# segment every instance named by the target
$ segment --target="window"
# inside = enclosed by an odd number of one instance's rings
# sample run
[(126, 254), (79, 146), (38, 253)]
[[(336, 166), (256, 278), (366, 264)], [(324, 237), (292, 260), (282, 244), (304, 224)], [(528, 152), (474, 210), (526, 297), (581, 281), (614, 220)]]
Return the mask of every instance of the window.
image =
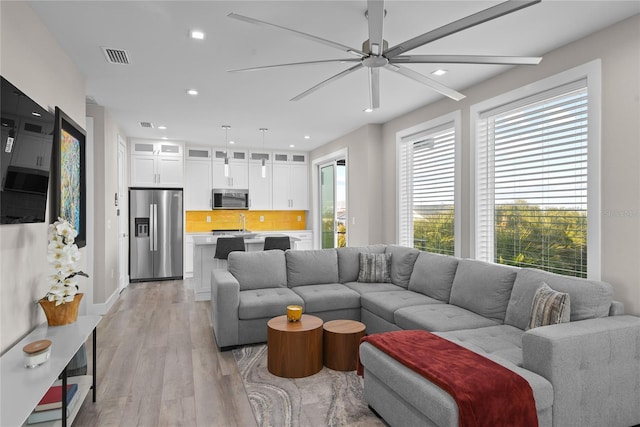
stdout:
[(530, 267), (572, 276), (587, 277), (588, 243), (599, 245), (598, 234), (593, 234), (598, 242), (591, 242), (587, 233), (592, 221), (600, 222), (596, 214), (592, 219), (592, 213), (598, 209), (597, 178), (597, 160), (596, 138), (591, 136), (591, 96), (587, 78), (581, 78), (524, 98), (487, 109), (472, 108), (472, 115), (476, 110), (476, 190), (475, 257), (482, 260), (523, 267)]
[(399, 199), (399, 244), (431, 252), (452, 255), (456, 253), (456, 189), (457, 130), (459, 114), (454, 114), (422, 125), (417, 132), (406, 131), (399, 139), (399, 153), (398, 157), (399, 185), (398, 193)]

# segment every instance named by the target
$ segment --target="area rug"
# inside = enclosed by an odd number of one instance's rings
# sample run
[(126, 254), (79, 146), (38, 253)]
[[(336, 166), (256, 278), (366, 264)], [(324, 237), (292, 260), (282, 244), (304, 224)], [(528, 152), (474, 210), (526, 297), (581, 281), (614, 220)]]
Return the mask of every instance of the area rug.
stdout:
[(305, 378), (292, 379), (282, 378), (272, 375), (267, 368), (267, 345), (247, 346), (233, 350), (233, 354), (236, 361), (251, 405), (257, 422), (260, 427), (282, 427), (361, 426), (385, 426), (386, 424), (372, 413), (363, 398), (363, 379), (356, 375), (355, 371), (345, 372), (334, 371), (325, 367), (318, 373)]

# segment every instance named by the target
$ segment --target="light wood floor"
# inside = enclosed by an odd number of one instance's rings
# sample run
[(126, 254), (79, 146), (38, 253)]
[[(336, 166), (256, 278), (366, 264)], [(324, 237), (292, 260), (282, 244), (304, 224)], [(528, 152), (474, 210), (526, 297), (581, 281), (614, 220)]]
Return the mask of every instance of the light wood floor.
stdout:
[[(185, 289), (182, 281), (162, 281), (156, 282), (130, 284), (98, 326), (97, 333), (97, 403), (91, 402), (91, 393), (87, 396), (73, 426), (257, 426), (231, 351), (220, 353), (214, 343), (210, 323), (210, 302), (194, 302), (192, 291)], [(91, 342), (87, 344), (89, 362), (91, 366)]]

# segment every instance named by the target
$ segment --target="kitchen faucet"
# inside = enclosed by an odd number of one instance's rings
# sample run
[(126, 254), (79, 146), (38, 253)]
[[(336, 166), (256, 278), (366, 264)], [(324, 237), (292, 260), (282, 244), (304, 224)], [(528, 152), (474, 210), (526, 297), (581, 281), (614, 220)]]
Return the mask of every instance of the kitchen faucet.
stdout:
[(246, 221), (245, 216), (244, 214), (240, 214), (239, 217), (240, 227), (241, 227), (239, 231), (245, 232), (246, 230)]

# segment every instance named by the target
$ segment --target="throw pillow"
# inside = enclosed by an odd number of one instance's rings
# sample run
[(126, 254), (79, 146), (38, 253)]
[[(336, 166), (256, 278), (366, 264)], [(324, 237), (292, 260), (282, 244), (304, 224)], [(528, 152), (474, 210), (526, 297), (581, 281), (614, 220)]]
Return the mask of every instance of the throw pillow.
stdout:
[(543, 282), (542, 287), (537, 290), (534, 296), (532, 304), (530, 319), (527, 329), (537, 328), (536, 327), (570, 322), (570, 301), (569, 294), (556, 291)]
[(391, 255), (390, 253), (360, 253), (360, 267), (357, 282), (379, 283), (390, 283)]

